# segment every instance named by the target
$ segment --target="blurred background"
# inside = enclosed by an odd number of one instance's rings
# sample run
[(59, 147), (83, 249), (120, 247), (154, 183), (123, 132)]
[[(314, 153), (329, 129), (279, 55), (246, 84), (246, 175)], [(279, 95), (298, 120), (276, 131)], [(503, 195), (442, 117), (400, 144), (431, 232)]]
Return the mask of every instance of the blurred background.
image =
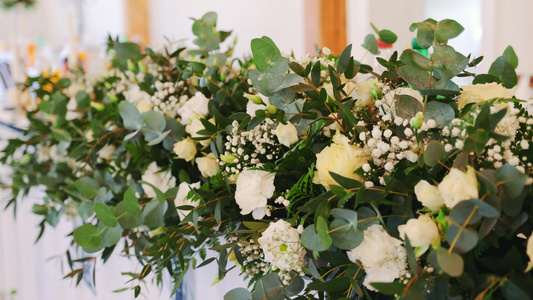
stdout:
[[(199, 18), (209, 10), (218, 13), (218, 29), (233, 31), (238, 41), (235, 50), (236, 55), (250, 54), (250, 40), (265, 35), (271, 37), (283, 53), (293, 52), (296, 57), (315, 52), (315, 48), (326, 46), (339, 55), (347, 44), (353, 44), (354, 58), (371, 63), (373, 59), (361, 46), (366, 35), (373, 32), (370, 23), (381, 29), (390, 29), (400, 37), (391, 49), (401, 50), (411, 46), (411, 41), (415, 34), (409, 31), (410, 24), (429, 18), (440, 20), (449, 18), (458, 21), (466, 29), (461, 36), (449, 42), (462, 54), (483, 55), (485, 59), (478, 68), (477, 73), (486, 72), (491, 64), (509, 44), (513, 46), (520, 60), (517, 72), (520, 76), (517, 96), (523, 99), (532, 97), (533, 54), (533, 37), (530, 31), (533, 27), (533, 0), (502, 1), (498, 0), (272, 0), (265, 1), (233, 0), (38, 0), (31, 8), (17, 7), (0, 12), (0, 94), (12, 84), (2, 74), (2, 63), (9, 64), (17, 54), (23, 59), (22, 73), (62, 70), (65, 58), (73, 53), (84, 63), (88, 71), (98, 71), (102, 66), (107, 36), (111, 35), (122, 40), (157, 46), (168, 41), (180, 41), (188, 45), (192, 44), (191, 18)], [(72, 225), (59, 223), (57, 231), (47, 230), (38, 245), (33, 243), (38, 234), (37, 219), (31, 215), (32, 200), (43, 196), (37, 192), (19, 206), (16, 220), (11, 211), (0, 213), (0, 300), (37, 299), (132, 299), (131, 293), (117, 295), (110, 292), (125, 286), (126, 277), (120, 275), (120, 271), (127, 272), (139, 267), (124, 258), (112, 258), (107, 269), (99, 268), (96, 290), (88, 281), (81, 283), (81, 288), (75, 289), (73, 280), (60, 280), (64, 274), (60, 257), (68, 247), (68, 240), (65, 236), (72, 230)], [(170, 286), (161, 288), (153, 287), (145, 299), (169, 299)], [(214, 279), (200, 277), (195, 280), (210, 282)], [(233, 282), (227, 289), (235, 287)]]

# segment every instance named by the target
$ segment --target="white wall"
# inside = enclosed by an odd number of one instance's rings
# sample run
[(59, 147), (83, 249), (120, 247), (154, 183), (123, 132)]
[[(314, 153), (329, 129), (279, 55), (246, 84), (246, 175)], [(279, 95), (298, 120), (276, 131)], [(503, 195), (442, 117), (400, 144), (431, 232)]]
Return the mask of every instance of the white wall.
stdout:
[(400, 51), (404, 49), (407, 44), (410, 48), (412, 37), (415, 35), (409, 31), (409, 26), (414, 22), (421, 21), (423, 17), (424, 0), (347, 0), (347, 38), (348, 44), (353, 44), (353, 53), (356, 59), (362, 59), (365, 63), (369, 63), (369, 59), (373, 61), (370, 54), (364, 54), (368, 52), (361, 47), (365, 36), (374, 32), (369, 24), (372, 23), (379, 29), (389, 29), (398, 35), (398, 40), (394, 45), (393, 49)]
[(176, 40), (186, 38), (191, 43), (194, 37), (191, 30), (193, 21), (189, 17), (199, 18), (207, 12), (212, 11), (217, 12), (218, 16), (217, 29), (222, 30), (231, 30), (238, 35), (238, 42), (234, 54), (239, 55), (250, 52), (250, 43), (252, 39), (265, 35), (270, 37), (275, 42), (282, 52), (294, 51), (297, 56), (305, 53), (305, 29), (304, 24), (305, 0), (276, 0), (262, 1), (240, 0), (197, 0), (193, 1), (181, 0), (150, 0), (150, 11), (151, 39), (153, 43), (160, 43), (164, 41), (163, 36)]

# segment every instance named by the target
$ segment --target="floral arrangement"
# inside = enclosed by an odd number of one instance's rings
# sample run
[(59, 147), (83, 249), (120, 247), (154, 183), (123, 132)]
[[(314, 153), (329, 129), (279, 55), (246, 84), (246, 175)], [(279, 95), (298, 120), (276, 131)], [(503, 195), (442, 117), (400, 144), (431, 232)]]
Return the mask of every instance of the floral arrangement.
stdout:
[(34, 5), (35, 5), (36, 0), (2, 0), (0, 3), (0, 7), (4, 8), (5, 9), (10, 9), (15, 7), (19, 5), (23, 6), (27, 8), (31, 7)]
[[(518, 59), (511, 46), (491, 64), (488, 74), (473, 73), (483, 57), (464, 56), (447, 44), (464, 30), (454, 20), (426, 20), (410, 26), (426, 56), (410, 48), (387, 59), (376, 56), (377, 66), (364, 65), (351, 56), (351, 44), (337, 57), (325, 47), (315, 55), (298, 58), (283, 55), (270, 37), (251, 40), (251, 58), (233, 58), (229, 32), (216, 30), (216, 14), (209, 13), (193, 21), (196, 49), (177, 48), (171, 45), (142, 52), (138, 45), (109, 40), (111, 66), (106, 74), (96, 79), (77, 73), (56, 81), (44, 76), (28, 79), (27, 85), (36, 94), (38, 106), (28, 108), (29, 127), (21, 139), (10, 140), (0, 160), (13, 166), (13, 197), (7, 205), (16, 206), (19, 196), (40, 185), (46, 188), (46, 197), (33, 211), (43, 217), (41, 228), (56, 224), (60, 218), (71, 217), (84, 222), (72, 232), (73, 241), (88, 254), (76, 259), (69, 248), (66, 252), (71, 271), (66, 277), (80, 278), (99, 259), (106, 260), (121, 242), (124, 255), (134, 255), (144, 267), (140, 273), (130, 273), (134, 296), (141, 294), (141, 282), (151, 274), (161, 283), (163, 271), (170, 273), (176, 290), (188, 269), (217, 263), (219, 280), (233, 267), (249, 280), (249, 289), (239, 288), (230, 291), (223, 299), (492, 299), (528, 299), (533, 293), (531, 270), (533, 254), (531, 189), (533, 160), (531, 102), (513, 97)], [(375, 28), (375, 34), (368, 34), (362, 47), (378, 55), (377, 36), (382, 42), (395, 43), (396, 34)], [(472, 77), (472, 84), (460, 87), (452, 81), (457, 77)]]

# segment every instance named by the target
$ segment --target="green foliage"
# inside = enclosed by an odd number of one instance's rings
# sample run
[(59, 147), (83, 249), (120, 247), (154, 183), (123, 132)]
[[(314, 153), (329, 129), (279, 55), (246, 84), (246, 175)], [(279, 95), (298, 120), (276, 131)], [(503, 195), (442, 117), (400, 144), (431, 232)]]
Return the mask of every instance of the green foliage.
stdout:
[[(86, 269), (110, 258), (118, 244), (126, 256), (138, 259), (143, 266), (140, 273), (125, 272), (132, 282), (130, 290), (136, 298), (141, 295), (142, 281), (151, 278), (162, 284), (164, 271), (170, 273), (175, 291), (187, 270), (216, 262), (220, 281), (233, 266), (227, 262), (234, 259), (248, 281), (250, 289), (231, 289), (223, 299), (366, 299), (482, 298), (526, 299), (531, 292), (531, 275), (523, 272), (528, 261), (527, 241), (517, 236), (531, 235), (531, 176), (531, 118), (518, 99), (480, 99), (454, 83), (456, 77), (472, 76), (474, 83), (497, 82), (509, 88), (516, 84), (517, 55), (510, 45), (490, 67), (488, 74), (474, 74), (471, 69), (481, 63), (483, 57), (471, 58), (456, 51), (447, 43), (464, 29), (454, 20), (427, 20), (411, 25), (421, 48), (430, 49), (428, 57), (410, 48), (387, 59), (375, 58), (381, 67), (374, 69), (353, 59), (351, 44), (338, 56), (319, 51), (316, 56), (301, 61), (283, 55), (272, 39), (265, 36), (251, 41), (252, 58), (232, 57), (233, 45), (225, 43), (231, 32), (217, 30), (217, 15), (211, 11), (193, 22), (196, 49), (169, 47), (159, 51), (109, 39), (109, 49), (114, 51), (113, 72), (90, 86), (83, 74), (72, 73), (68, 78), (47, 74), (28, 79), (26, 85), (37, 96), (38, 107), (27, 115), (30, 125), (21, 138), (8, 141), (0, 161), (13, 167), (12, 196), (5, 203), (13, 207), (32, 187), (44, 186), (46, 196), (31, 209), (41, 220), (39, 227), (55, 226), (66, 214), (82, 221), (69, 238), (91, 256), (76, 258), (71, 248), (67, 251), (68, 277), (82, 280)], [(405, 251), (407, 276), (383, 283), (364, 281), (374, 271), (365, 258), (380, 259), (380, 251), (392, 245), (371, 245), (375, 251), (355, 262), (349, 252), (370, 239), (364, 232), (373, 226), (380, 226), (400, 243), (388, 256)], [(399, 235), (421, 214), (437, 228), (436, 238), (422, 246), (418, 235)], [(363, 47), (373, 54), (379, 54), (377, 37), (384, 43), (396, 43), (397, 37), (392, 31), (372, 26), (375, 33), (365, 37)], [(273, 224), (282, 220), (291, 236), (276, 235), (273, 239), (290, 240), (270, 247), (264, 241)], [(274, 174), (274, 189), (255, 178), (242, 191), (248, 169)], [(292, 257), (290, 269), (274, 270), (281, 261), (264, 261), (271, 257)], [(450, 179), (452, 167), (467, 172), (469, 180)], [(255, 205), (266, 214), (242, 214), (245, 205)], [(373, 79), (367, 82), (353, 80), (359, 72)], [(187, 149), (174, 144), (185, 139), (192, 142)], [(71, 94), (70, 84), (87, 87)], [(279, 124), (294, 125), (284, 133)], [(208, 249), (217, 253), (208, 258)], [(425, 235), (425, 227), (415, 230)], [(396, 257), (386, 257), (391, 265)], [(183, 193), (184, 184), (192, 189)], [(503, 107), (512, 102), (512, 110)]]

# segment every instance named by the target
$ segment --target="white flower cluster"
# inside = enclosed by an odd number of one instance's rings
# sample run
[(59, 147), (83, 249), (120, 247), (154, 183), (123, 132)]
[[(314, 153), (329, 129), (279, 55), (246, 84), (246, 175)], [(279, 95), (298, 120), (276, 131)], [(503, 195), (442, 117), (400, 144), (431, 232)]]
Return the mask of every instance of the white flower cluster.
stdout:
[[(527, 170), (531, 170), (533, 166), (528, 157), (519, 155), (520, 150), (527, 150), (533, 140), (533, 136), (530, 132), (533, 124), (533, 119), (529, 116), (521, 116), (520, 110), (512, 107), (511, 105), (503, 104), (503, 105), (491, 107), (491, 113), (495, 113), (501, 109), (507, 109), (507, 114), (498, 124), (495, 129), (495, 133), (509, 137), (506, 141), (500, 142), (492, 138), (489, 139), (480, 155), (476, 157), (477, 163), (488, 168), (499, 168), (505, 164), (509, 164), (516, 167), (523, 172)], [(449, 127), (444, 127), (441, 133), (443, 140), (444, 149), (448, 152), (458, 149), (462, 149), (465, 141), (468, 136), (465, 127), (473, 125), (466, 121), (459, 119), (454, 119)], [(469, 114), (470, 119), (475, 119), (481, 110), (477, 109)]]
[[(394, 166), (404, 159), (414, 163), (418, 160), (419, 147), (412, 128), (408, 127), (410, 120), (399, 117), (400, 116), (393, 117), (389, 114), (385, 114), (377, 124), (373, 126), (372, 131), (362, 132), (357, 136), (361, 142), (361, 146), (365, 154), (371, 157), (371, 163), (376, 167), (384, 169), (384, 175), (390, 175), (394, 168)], [(367, 173), (374, 169), (369, 162), (362, 166), (364, 172)], [(396, 135), (395, 127), (403, 128), (403, 136)], [(430, 120), (424, 129), (428, 129), (435, 126), (434, 121)], [(380, 184), (385, 185), (383, 176), (379, 176)]]
[(267, 273), (270, 269), (270, 264), (264, 261), (264, 255), (263, 250), (259, 245), (255, 243), (254, 239), (250, 239), (249, 241), (242, 241), (242, 240), (236, 243), (240, 247), (239, 249), (240, 253), (243, 258), (243, 267), (245, 274), (251, 276), (262, 273)]
[(362, 264), (366, 272), (366, 276), (363, 284), (370, 290), (376, 290), (369, 284), (375, 282), (393, 282), (395, 279), (405, 275), (406, 271), (406, 251), (401, 241), (390, 236), (382, 226), (377, 224), (371, 226), (364, 231), (364, 240), (359, 246), (347, 252), (348, 258), (355, 263), (358, 259)]
[[(162, 81), (167, 79), (167, 75), (174, 71), (177, 63), (178, 57), (168, 58), (168, 64), (164, 65), (150, 60), (147, 64), (147, 72), (153, 75), (157, 80)], [(172, 53), (172, 45), (162, 45), (160, 54), (168, 50), (167, 54), (168, 53)]]
[(162, 112), (165, 117), (169, 117), (174, 118), (178, 115), (178, 111), (186, 102), (189, 98), (187, 94), (183, 94), (187, 91), (187, 87), (185, 86), (183, 80), (176, 83), (172, 82), (166, 82), (156, 81), (154, 85), (156, 90), (150, 99), (154, 106), (154, 110)]
[(273, 270), (280, 269), (280, 276), (283, 280), (284, 284), (287, 284), (291, 278), (290, 271), (301, 273), (303, 269), (303, 260), (307, 250), (301, 245), (300, 234), (303, 228), (296, 229), (292, 227), (290, 223), (281, 219), (277, 221), (270, 223), (269, 227), (264, 231), (258, 241), (264, 251), (265, 261), (270, 263)]
[(244, 169), (249, 168), (260, 167), (266, 161), (273, 161), (278, 159), (280, 154), (281, 146), (276, 137), (276, 124), (270, 119), (266, 119), (259, 125), (249, 131), (238, 131), (239, 123), (234, 120), (232, 124), (233, 127), (231, 135), (226, 136), (225, 151), (220, 162), (220, 164), (224, 171), (225, 175), (235, 175), (241, 173)]

